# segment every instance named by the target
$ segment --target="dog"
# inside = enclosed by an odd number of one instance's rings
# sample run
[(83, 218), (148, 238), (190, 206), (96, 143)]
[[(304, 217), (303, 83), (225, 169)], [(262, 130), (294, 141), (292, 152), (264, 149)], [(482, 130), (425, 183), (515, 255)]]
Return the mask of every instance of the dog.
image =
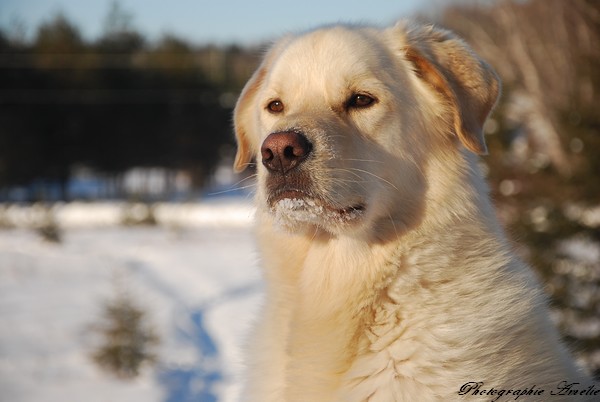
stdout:
[[(478, 156), (487, 153), (482, 127), (497, 101), (502, 86), (495, 72), (453, 33), (434, 27), (402, 22), (385, 29), (340, 24), (284, 37), (273, 45), (241, 93), (233, 115), (238, 148), (233, 168), (238, 172), (257, 161), (256, 230), (266, 285), (265, 305), (250, 347), (248, 383), (244, 400), (260, 402), (319, 402), (496, 400), (500, 397), (523, 400), (571, 400), (563, 388), (577, 391), (586, 378), (574, 364), (548, 316), (546, 302), (532, 271), (514, 254), (496, 218), (478, 163)], [(577, 401), (593, 397), (580, 392)]]

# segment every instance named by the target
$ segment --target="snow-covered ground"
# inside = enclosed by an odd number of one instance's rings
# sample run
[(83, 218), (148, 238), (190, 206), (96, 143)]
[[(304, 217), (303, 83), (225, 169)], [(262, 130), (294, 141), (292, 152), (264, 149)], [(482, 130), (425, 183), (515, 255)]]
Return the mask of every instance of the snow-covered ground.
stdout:
[[(14, 207), (1, 211), (5, 225), (13, 228), (0, 230), (0, 402), (120, 402), (143, 401), (148, 402), (239, 401), (242, 350), (251, 323), (260, 302), (262, 288), (251, 230), (252, 208), (246, 201), (202, 204), (157, 205), (153, 210), (158, 226), (124, 226), (120, 224), (125, 206), (121, 204), (68, 204), (56, 206), (52, 210)], [(103, 306), (124, 289), (147, 313), (147, 320), (160, 338), (157, 365), (146, 367), (135, 380), (117, 379), (99, 368), (90, 357), (98, 342), (98, 333), (94, 329), (102, 319)], [(58, 243), (45, 242), (33, 228), (50, 215), (62, 229), (62, 241)]]
[[(232, 198), (201, 203), (144, 205), (121, 203), (76, 203), (32, 206), (0, 205), (0, 402), (214, 402), (240, 402), (243, 347), (263, 294), (252, 231), (253, 208), (248, 201)], [(102, 370), (93, 362), (92, 355), (99, 343), (97, 327), (102, 321), (103, 308), (123, 290), (147, 312), (147, 320), (159, 337), (156, 365), (144, 368), (140, 376), (132, 380), (118, 379)], [(578, 299), (592, 299), (596, 293), (600, 251), (597, 244), (578, 240), (563, 242), (563, 253), (582, 263), (557, 266), (562, 279), (592, 277), (586, 283), (575, 282)], [(584, 339), (597, 336), (600, 326), (597, 317), (580, 323), (566, 321), (567, 333)], [(40, 235), (39, 225), (58, 225), (62, 239), (59, 243), (46, 242)], [(591, 350), (583, 361), (594, 367), (598, 366), (598, 353)], [(571, 315), (556, 311), (557, 322), (567, 320)], [(157, 224), (149, 226), (138, 225), (148, 220)], [(575, 268), (589, 273), (582, 276)]]

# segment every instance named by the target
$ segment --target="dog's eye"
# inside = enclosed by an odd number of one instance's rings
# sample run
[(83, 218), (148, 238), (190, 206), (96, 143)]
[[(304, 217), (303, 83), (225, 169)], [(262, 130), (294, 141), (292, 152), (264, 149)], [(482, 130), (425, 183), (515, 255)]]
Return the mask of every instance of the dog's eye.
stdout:
[(365, 108), (370, 106), (375, 102), (374, 98), (368, 95), (362, 94), (355, 94), (349, 99), (348, 103), (348, 107), (353, 108)]
[(279, 100), (273, 100), (267, 105), (267, 109), (272, 113), (280, 113), (284, 110), (284, 106), (282, 102)]

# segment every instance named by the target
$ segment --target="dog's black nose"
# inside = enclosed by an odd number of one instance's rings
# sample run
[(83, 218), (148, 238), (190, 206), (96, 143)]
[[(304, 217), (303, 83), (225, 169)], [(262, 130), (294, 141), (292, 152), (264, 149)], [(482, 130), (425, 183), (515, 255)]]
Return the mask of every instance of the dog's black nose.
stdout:
[(301, 133), (293, 131), (288, 131), (284, 132), (278, 132), (270, 134), (264, 141), (261, 147), (262, 163), (270, 171), (284, 174), (293, 169), (305, 160), (309, 155), (312, 150), (312, 145), (306, 137)]

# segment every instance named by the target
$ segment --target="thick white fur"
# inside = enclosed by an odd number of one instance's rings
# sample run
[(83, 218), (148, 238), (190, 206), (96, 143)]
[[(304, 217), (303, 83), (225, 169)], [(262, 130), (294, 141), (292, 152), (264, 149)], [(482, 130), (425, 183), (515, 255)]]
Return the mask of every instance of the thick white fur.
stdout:
[[(264, 310), (251, 345), (245, 400), (258, 402), (407, 401), (493, 400), (497, 397), (458, 396), (459, 388), (469, 381), (483, 381), (486, 388), (511, 389), (530, 387), (553, 389), (563, 380), (579, 381), (581, 376), (565, 351), (551, 322), (539, 287), (529, 269), (514, 255), (495, 217), (477, 162), (477, 154), (486, 152), (481, 128), (498, 95), (499, 84), (494, 72), (461, 41), (446, 31), (401, 23), (387, 30), (335, 26), (284, 39), (274, 45), (240, 97), (234, 117), (239, 146), (235, 167), (240, 170), (258, 156), (257, 229), (267, 288)], [(302, 183), (315, 199), (296, 199), (272, 205), (268, 204), (270, 174), (260, 163), (260, 144), (272, 132), (291, 130), (302, 131), (314, 146), (313, 153), (298, 170), (311, 180)], [(363, 110), (344, 107), (353, 93), (369, 93), (377, 102)], [(270, 113), (265, 106), (274, 98), (286, 105), (284, 113)], [(336, 215), (336, 211), (358, 204), (365, 206), (356, 216)], [(560, 397), (522, 397), (518, 400), (565, 400)]]

